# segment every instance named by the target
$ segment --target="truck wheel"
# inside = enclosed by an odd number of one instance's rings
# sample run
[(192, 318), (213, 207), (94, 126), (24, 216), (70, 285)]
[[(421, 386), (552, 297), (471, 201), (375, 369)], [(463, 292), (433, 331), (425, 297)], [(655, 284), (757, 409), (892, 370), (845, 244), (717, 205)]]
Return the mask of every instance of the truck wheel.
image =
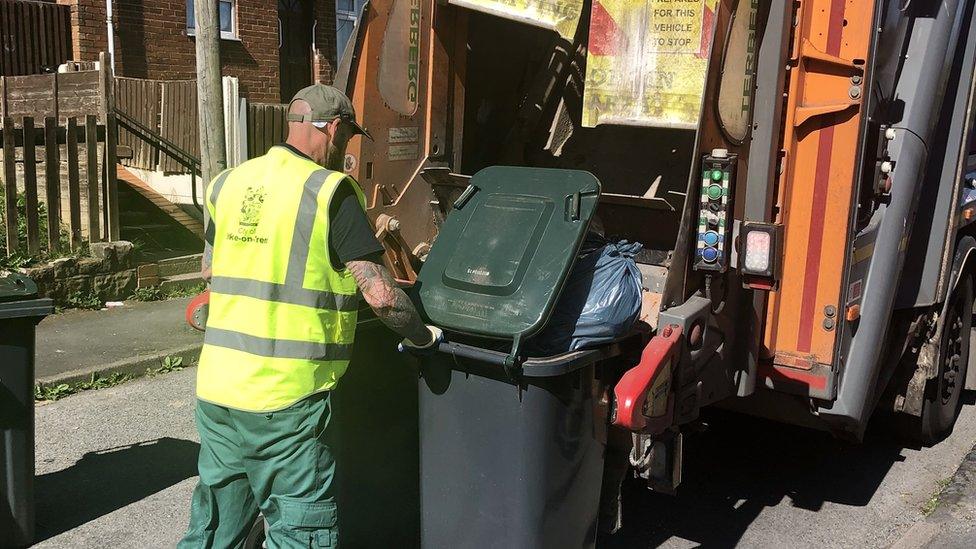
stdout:
[(971, 276), (965, 276), (951, 298), (940, 344), (938, 370), (937, 376), (929, 381), (920, 419), (920, 428), (921, 442), (927, 445), (932, 445), (942, 440), (951, 433), (961, 406), (961, 396), (965, 386), (968, 364), (974, 293), (973, 282)]
[(266, 537), (265, 534), (265, 524), (263, 516), (259, 515), (253, 524), (250, 531), (246, 537), (244, 542), (243, 549), (263, 549)]

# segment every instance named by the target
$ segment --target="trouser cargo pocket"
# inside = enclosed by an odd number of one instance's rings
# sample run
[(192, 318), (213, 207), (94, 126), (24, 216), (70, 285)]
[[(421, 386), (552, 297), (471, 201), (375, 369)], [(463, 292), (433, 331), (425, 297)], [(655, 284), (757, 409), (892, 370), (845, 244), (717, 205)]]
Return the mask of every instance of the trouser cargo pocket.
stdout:
[(337, 509), (335, 502), (309, 502), (280, 498), (279, 503), (281, 530), (287, 540), (297, 542), (296, 547), (311, 548), (318, 548), (323, 547), (334, 548), (338, 547)]

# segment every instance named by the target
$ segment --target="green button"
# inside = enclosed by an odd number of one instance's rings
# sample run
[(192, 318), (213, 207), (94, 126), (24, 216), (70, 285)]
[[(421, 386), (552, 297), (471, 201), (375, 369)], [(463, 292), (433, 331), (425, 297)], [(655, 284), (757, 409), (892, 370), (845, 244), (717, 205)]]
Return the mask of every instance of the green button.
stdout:
[(723, 172), (720, 170), (715, 169), (717, 170), (712, 170), (711, 175), (712, 180), (717, 181), (719, 181), (723, 179)]
[(723, 195), (723, 188), (718, 185), (713, 185), (708, 188), (707, 193), (708, 197), (713, 200), (719, 200)]

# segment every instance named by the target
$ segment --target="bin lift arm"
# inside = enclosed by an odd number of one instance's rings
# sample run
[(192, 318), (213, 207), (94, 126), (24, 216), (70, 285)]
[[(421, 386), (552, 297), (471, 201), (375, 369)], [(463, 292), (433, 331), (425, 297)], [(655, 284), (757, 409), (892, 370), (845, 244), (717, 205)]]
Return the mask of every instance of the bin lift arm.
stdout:
[(672, 324), (664, 327), (645, 347), (638, 365), (625, 372), (614, 388), (614, 403), (611, 415), (612, 424), (632, 431), (653, 434), (662, 433), (672, 425), (674, 414), (674, 394), (671, 388), (674, 363), (681, 349), (683, 331), (680, 325)]

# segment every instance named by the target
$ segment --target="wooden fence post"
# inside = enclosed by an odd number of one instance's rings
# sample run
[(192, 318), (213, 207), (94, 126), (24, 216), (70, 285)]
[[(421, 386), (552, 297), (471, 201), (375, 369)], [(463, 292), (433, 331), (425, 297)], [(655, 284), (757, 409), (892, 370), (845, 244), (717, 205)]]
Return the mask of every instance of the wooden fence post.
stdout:
[(45, 117), (45, 181), (48, 222), (48, 250), (57, 253), (60, 249), (60, 154), (57, 136), (58, 132), (57, 118), (52, 117)]
[(40, 251), (38, 195), (36, 164), (36, 153), (35, 142), (36, 136), (33, 117), (24, 117), (23, 122), (23, 143), (24, 165), (25, 200), (27, 235), (27, 245), (28, 253), (32, 256), (37, 255)]
[(97, 118), (93, 115), (87, 115), (85, 126), (86, 160), (87, 181), (88, 223), (89, 242), (101, 242), (100, 217), (101, 206), (99, 200), (99, 187), (100, 183), (98, 167), (97, 140)]
[(76, 117), (68, 118), (66, 145), (67, 152), (69, 217), (70, 239), (71, 250), (77, 250), (82, 244), (81, 228), (80, 191), (79, 162), (77, 132), (78, 128)]
[(6, 242), (7, 255), (13, 254), (19, 247), (17, 227), (17, 194), (16, 175), (14, 126), (12, 118), (8, 116), (3, 116), (3, 148), (4, 170), (5, 200)]
[(219, 8), (217, 2), (196, 2), (195, 9), (196, 37), (195, 36), (200, 152), (202, 179), (205, 187), (215, 177), (227, 167), (223, 115), (220, 59)]
[(105, 133), (104, 157), (105, 181), (106, 230), (109, 241), (116, 241), (120, 238), (117, 184), (117, 157), (116, 148), (118, 141), (118, 131), (115, 114), (114, 79), (111, 68), (111, 59), (109, 54), (105, 52), (100, 52), (99, 58), (103, 90)]

